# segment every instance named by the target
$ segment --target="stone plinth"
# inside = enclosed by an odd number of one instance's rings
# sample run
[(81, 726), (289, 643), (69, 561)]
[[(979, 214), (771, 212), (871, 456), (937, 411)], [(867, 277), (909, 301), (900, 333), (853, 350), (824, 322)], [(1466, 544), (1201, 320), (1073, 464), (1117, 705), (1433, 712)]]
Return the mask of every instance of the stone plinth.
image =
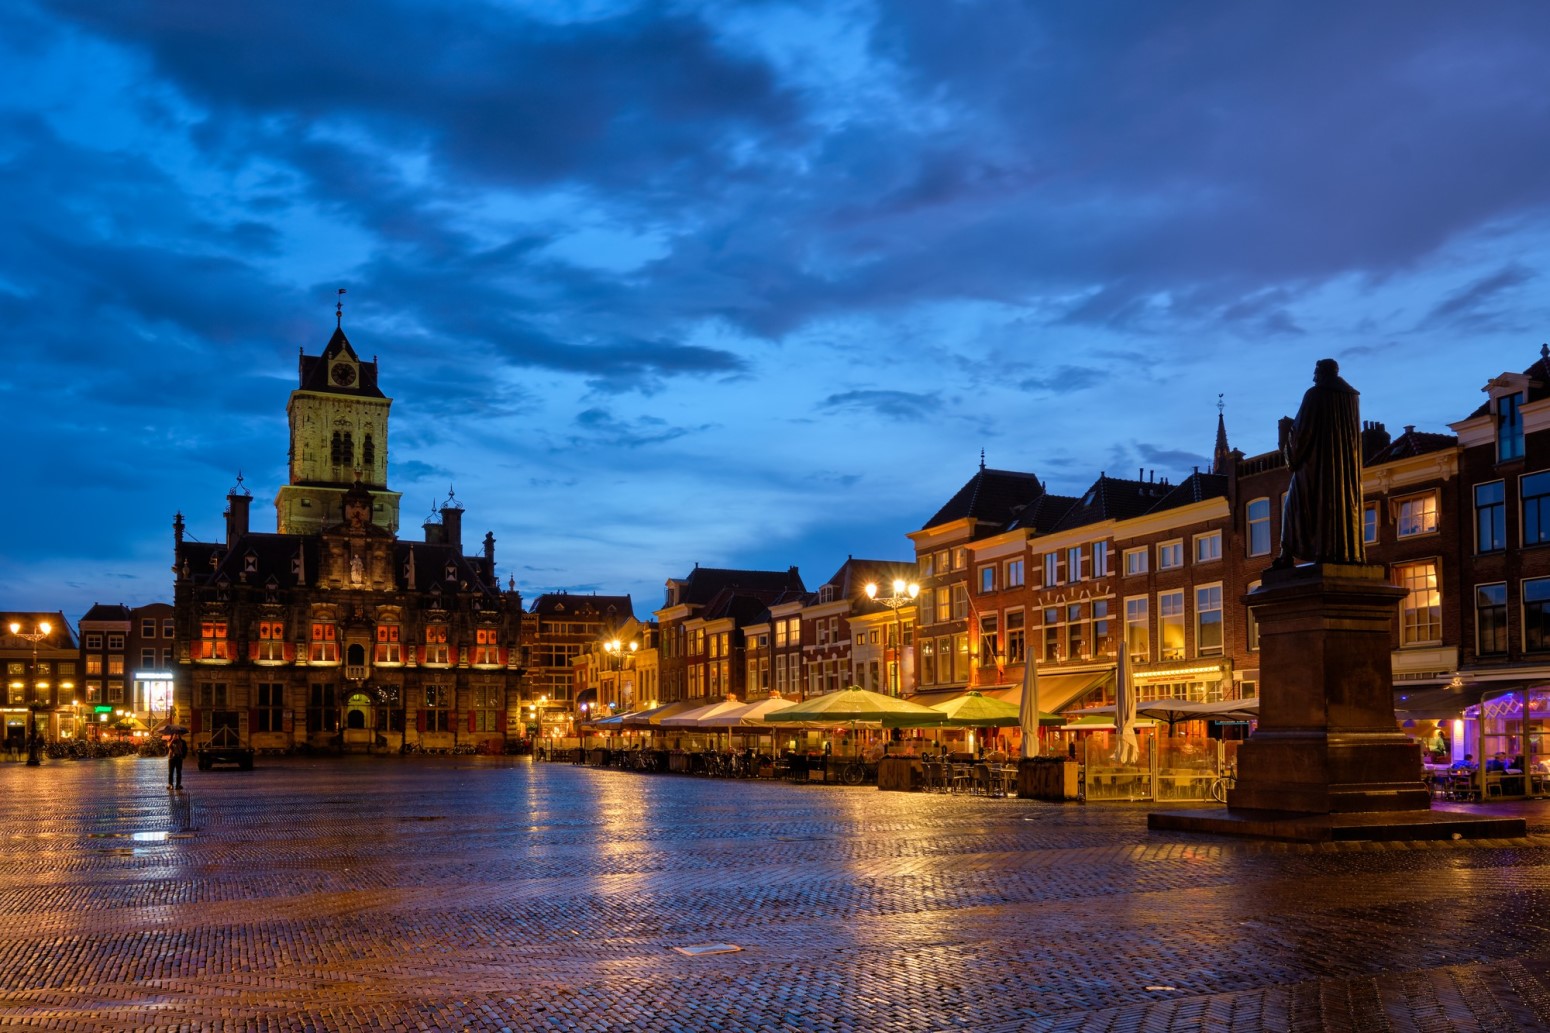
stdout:
[(1149, 816), (1150, 827), (1276, 838), (1431, 838), (1436, 834), (1497, 837), (1526, 834), (1522, 819), (1473, 819), (1466, 814), (1433, 815), (1416, 744), (1399, 730), (1394, 716), (1391, 660), (1393, 620), (1405, 590), (1386, 583), (1382, 566), (1325, 564), (1266, 572), (1262, 586), (1245, 599), (1261, 628), (1260, 715), (1257, 730), (1238, 750), (1236, 789), (1229, 790), (1227, 812), (1163, 812)]
[(1267, 572), (1262, 586), (1246, 599), (1260, 626), (1261, 692), (1259, 727), (1238, 750), (1237, 787), (1228, 793), (1228, 809), (1317, 813), (1427, 810), (1431, 806), (1416, 745), (1397, 728), (1393, 707), (1391, 659), (1393, 621), (1405, 590), (1386, 583), (1383, 567), (1326, 565)]

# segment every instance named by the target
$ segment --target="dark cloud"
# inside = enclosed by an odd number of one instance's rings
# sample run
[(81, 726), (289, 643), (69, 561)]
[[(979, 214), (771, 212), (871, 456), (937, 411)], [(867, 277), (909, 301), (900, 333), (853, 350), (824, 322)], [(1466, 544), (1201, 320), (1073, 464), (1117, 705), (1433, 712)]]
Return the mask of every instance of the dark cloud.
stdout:
[(820, 410), (831, 413), (864, 411), (891, 421), (913, 422), (942, 409), (942, 399), (938, 393), (917, 393), (888, 390), (867, 390), (863, 389), (831, 394), (819, 403)]
[(1480, 329), (1498, 322), (1501, 318), (1501, 310), (1493, 307), (1516, 288), (1533, 280), (1536, 274), (1530, 269), (1518, 263), (1512, 263), (1489, 275), (1476, 280), (1450, 295), (1435, 306), (1423, 319), (1422, 325), (1439, 324), (1461, 329)]
[(1071, 392), (1084, 390), (1112, 381), (1114, 372), (1105, 369), (1067, 365), (1063, 365), (1056, 368), (1046, 376), (1025, 378), (1019, 384), (1020, 388), (1026, 391), (1043, 392)]

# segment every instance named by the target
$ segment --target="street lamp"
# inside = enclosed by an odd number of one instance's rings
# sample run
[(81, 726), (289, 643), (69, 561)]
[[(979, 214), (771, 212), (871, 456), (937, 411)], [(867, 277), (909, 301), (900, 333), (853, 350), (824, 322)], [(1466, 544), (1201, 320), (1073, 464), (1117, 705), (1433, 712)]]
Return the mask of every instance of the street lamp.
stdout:
[(879, 597), (879, 586), (874, 582), (870, 582), (865, 585), (865, 592), (869, 599), (883, 604), (892, 610), (896, 627), (895, 656), (895, 676), (890, 679), (890, 695), (902, 695), (903, 644), (902, 633), (902, 621), (899, 614), (901, 608), (914, 602), (920, 592), (920, 586), (914, 582), (907, 582), (901, 578), (895, 578), (891, 584), (891, 595)]
[(33, 700), (30, 706), (30, 733), (29, 737), (27, 766), (41, 766), (41, 746), (37, 731), (37, 684), (37, 667), (38, 643), (49, 635), (53, 629), (47, 621), (38, 623), (32, 632), (22, 632), (19, 622), (10, 622), (9, 629), (13, 635), (29, 641), (32, 646), (32, 660), (30, 672), (33, 688)]
[(618, 672), (622, 671), (624, 664), (624, 658), (626, 647), (629, 654), (633, 656), (639, 650), (639, 642), (632, 640), (627, 645), (616, 638), (604, 642), (603, 647), (606, 655), (612, 658), (611, 668), (615, 673), (612, 689), (612, 698), (610, 702), (619, 703), (619, 681)]

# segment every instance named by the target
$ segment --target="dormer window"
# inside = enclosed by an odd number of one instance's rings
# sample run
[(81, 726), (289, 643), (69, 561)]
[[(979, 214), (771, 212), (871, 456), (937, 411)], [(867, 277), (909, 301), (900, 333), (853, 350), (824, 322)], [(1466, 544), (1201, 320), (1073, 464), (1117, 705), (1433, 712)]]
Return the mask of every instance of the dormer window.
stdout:
[(455, 564), (449, 562), (445, 567), (445, 580), (449, 582), (457, 582), (457, 572)]
[(1497, 461), (1501, 462), (1521, 458), (1524, 451), (1524, 433), (1521, 407), (1524, 397), (1522, 393), (1500, 395), (1495, 401), (1496, 419)]

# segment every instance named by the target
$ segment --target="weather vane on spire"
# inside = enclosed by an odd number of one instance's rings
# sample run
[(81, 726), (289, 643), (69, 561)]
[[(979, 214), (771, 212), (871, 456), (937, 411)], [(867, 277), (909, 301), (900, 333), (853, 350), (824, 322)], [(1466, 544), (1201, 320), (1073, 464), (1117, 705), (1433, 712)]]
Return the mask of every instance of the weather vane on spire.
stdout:
[(336, 303), (336, 328), (342, 328), (342, 298), (347, 292), (345, 288), (341, 288), (337, 290), (338, 297)]
[(1217, 405), (1219, 415), (1223, 413), (1224, 409), (1223, 393), (1219, 393)]

